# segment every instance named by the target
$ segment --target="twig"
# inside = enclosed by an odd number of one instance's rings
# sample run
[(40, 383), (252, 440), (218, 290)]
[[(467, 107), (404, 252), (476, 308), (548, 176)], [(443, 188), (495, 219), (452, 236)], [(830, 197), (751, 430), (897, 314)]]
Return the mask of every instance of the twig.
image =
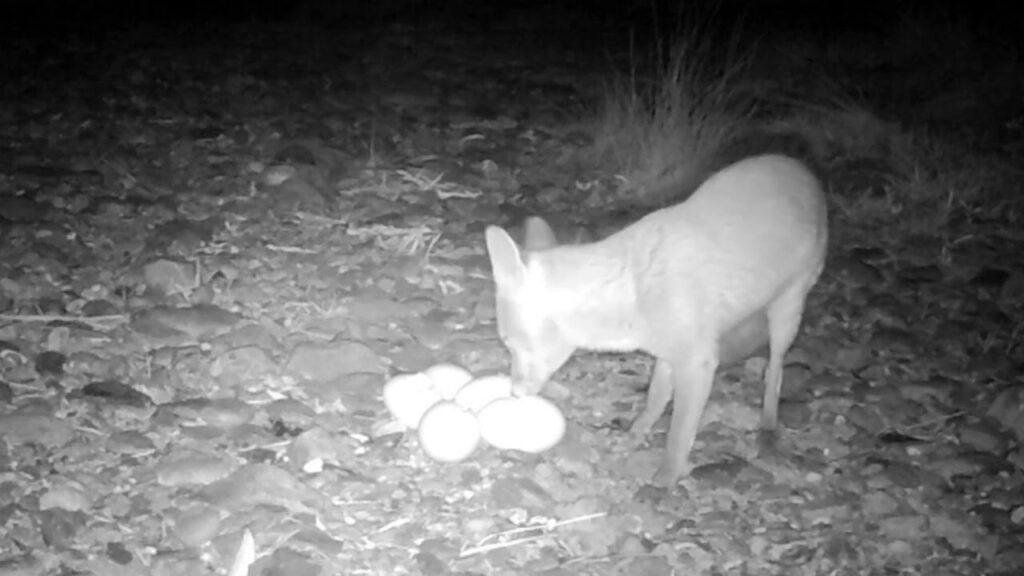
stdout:
[(541, 525), (519, 527), (496, 534), (489, 535), (482, 539), (478, 545), (462, 551), (458, 557), (463, 558), (499, 549), (506, 548), (540, 539), (543, 536), (535, 536), (491, 544), (485, 544), (489, 539), (502, 538), (517, 534), (539, 530), (546, 533), (560, 527), (607, 516), (607, 512), (599, 512), (565, 520), (548, 522)]
[(521, 544), (539, 540), (544, 536), (534, 536), (510, 541), (478, 546), (466, 549), (459, 554), (459, 558), (466, 558), (475, 555), (486, 553), (494, 550), (506, 548)]
[(102, 326), (110, 322), (120, 323), (121, 322), (127, 322), (130, 317), (126, 314), (120, 314), (90, 317), (86, 317), (62, 315), (18, 315), (0, 314), (0, 321), (8, 321), (25, 323), (42, 322), (46, 323), (58, 321), (82, 323), (90, 325)]

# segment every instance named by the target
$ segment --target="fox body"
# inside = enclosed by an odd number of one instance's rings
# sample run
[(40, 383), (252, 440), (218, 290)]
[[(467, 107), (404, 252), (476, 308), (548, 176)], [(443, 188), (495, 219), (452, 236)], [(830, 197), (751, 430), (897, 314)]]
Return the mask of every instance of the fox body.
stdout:
[(769, 351), (761, 420), (762, 429), (775, 429), (784, 357), (798, 332), (806, 298), (823, 269), (828, 238), (826, 206), (820, 182), (803, 163), (783, 155), (761, 155), (742, 160), (713, 174), (685, 201), (651, 213), (599, 242), (558, 246), (539, 219), (527, 223), (523, 250), (501, 227), (489, 226), (485, 235), (495, 283), (497, 322), (500, 336), (510, 353), (514, 392), (519, 395), (537, 394), (576, 349), (619, 352), (643, 350), (656, 358), (645, 407), (630, 429), (639, 438), (645, 437), (672, 399), (673, 407), (665, 456), (654, 482), (667, 486), (688, 472), (690, 454), (719, 364), (750, 352), (767, 338)]

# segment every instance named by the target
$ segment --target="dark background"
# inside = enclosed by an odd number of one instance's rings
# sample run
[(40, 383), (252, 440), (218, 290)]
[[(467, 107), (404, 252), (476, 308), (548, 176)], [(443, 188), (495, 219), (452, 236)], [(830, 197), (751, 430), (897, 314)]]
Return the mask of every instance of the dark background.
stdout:
[[(1012, 16), (1016, 11), (1012, 3), (949, 1), (899, 1), (722, 0), (700, 2), (706, 7), (714, 9), (726, 20), (743, 15), (748, 24), (792, 27), (806, 29), (868, 27), (883, 25), (902, 11), (913, 10), (953, 12), (980, 25), (1009, 30), (1024, 30), (1023, 19)], [(287, 19), (297, 3), (292, 0), (135, 0), (0, 0), (0, 16), (6, 25), (49, 24), (80, 24), (116, 21), (120, 22), (164, 20), (191, 21), (246, 21), (271, 22)], [(340, 27), (361, 26), (397, 19), (422, 21), (437, 18), (468, 18), (484, 24), (496, 24), (506, 13), (556, 5), (589, 18), (603, 16), (609, 20), (625, 23), (635, 18), (648, 18), (655, 14), (662, 20), (671, 21), (681, 8), (689, 9), (697, 3), (677, 0), (624, 0), (617, 2), (578, 0), (512, 0), (504, 2), (476, 0), (334, 0), (333, 12), (345, 14), (345, 19), (318, 23)]]

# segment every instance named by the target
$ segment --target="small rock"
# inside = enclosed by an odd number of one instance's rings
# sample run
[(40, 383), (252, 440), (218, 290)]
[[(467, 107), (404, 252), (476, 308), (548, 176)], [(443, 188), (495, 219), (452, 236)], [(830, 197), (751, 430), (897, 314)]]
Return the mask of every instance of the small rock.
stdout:
[(877, 520), (880, 532), (893, 540), (920, 541), (921, 538), (925, 536), (927, 521), (923, 516), (917, 515), (906, 515), (904, 516), (894, 516)]
[(1018, 442), (1024, 442), (1024, 386), (1013, 386), (1005, 389), (998, 394), (987, 411), (987, 415), (997, 421), (1004, 427), (1015, 435)]
[(102, 356), (93, 352), (79, 351), (71, 354), (65, 365), (65, 372), (71, 375), (87, 377), (98, 379), (116, 379), (127, 375), (128, 369), (125, 358), (119, 355), (108, 356)]
[(870, 347), (884, 355), (889, 356), (895, 355), (902, 356), (911, 356), (916, 354), (920, 346), (916, 334), (908, 330), (900, 328), (887, 326), (880, 326), (873, 331), (870, 343)]
[(886, 547), (887, 555), (891, 558), (903, 558), (911, 556), (913, 553), (913, 547), (906, 540), (896, 540), (888, 543)]
[(206, 506), (187, 511), (172, 520), (173, 529), (178, 538), (187, 546), (197, 548), (203, 546), (217, 536), (221, 525), (220, 513), (214, 508)]
[(995, 454), (1002, 454), (1009, 446), (1009, 439), (1005, 433), (1001, 433), (995, 426), (986, 425), (986, 421), (979, 421), (970, 424), (961, 429), (959, 436), (962, 444), (972, 447), (980, 451)]
[(227, 477), (238, 467), (233, 461), (225, 457), (189, 452), (171, 454), (160, 460), (155, 467), (157, 482), (161, 485), (171, 487), (194, 485), (206, 485)]
[(809, 398), (812, 391), (809, 386), (814, 375), (811, 369), (808, 365), (800, 363), (789, 363), (784, 366), (783, 373), (783, 388), (781, 392), (782, 399), (791, 401)]
[(846, 420), (851, 424), (867, 434), (874, 434), (884, 430), (885, 423), (881, 416), (874, 410), (858, 404), (850, 407), (845, 414)]
[(393, 364), (393, 368), (400, 372), (418, 372), (438, 362), (438, 356), (436, 352), (417, 341), (411, 341), (405, 343), (396, 350), (391, 353), (389, 357)]
[(699, 465), (693, 468), (690, 475), (696, 480), (704, 482), (708, 482), (718, 485), (732, 481), (745, 469), (750, 466), (747, 461), (737, 457), (733, 457), (706, 464)]
[(419, 572), (427, 576), (435, 576), (449, 574), (450, 571), (445, 563), (435, 555), (427, 552), (417, 552), (413, 557)]
[(171, 550), (154, 555), (149, 572), (151, 576), (193, 576), (205, 574), (209, 574), (209, 567), (200, 556), (191, 550)]
[(81, 511), (69, 511), (59, 508), (40, 511), (37, 517), (39, 527), (43, 540), (47, 545), (55, 548), (62, 549), (72, 546), (78, 533), (85, 525), (87, 516)]
[(105, 380), (88, 383), (77, 393), (71, 396), (76, 398), (79, 394), (84, 397), (102, 398), (113, 403), (126, 405), (139, 408), (143, 408), (153, 404), (152, 399), (147, 395), (134, 389), (130, 386), (117, 381)]
[(1024, 506), (1017, 506), (1012, 510), (1010, 515), (1010, 519), (1013, 524), (1017, 526), (1024, 526)]
[(871, 363), (872, 359), (869, 347), (865, 346), (852, 346), (838, 349), (834, 352), (834, 364), (837, 369), (843, 370), (849, 372), (856, 372), (862, 369)]
[(202, 489), (201, 494), (213, 506), (230, 511), (247, 510), (255, 506), (265, 505), (282, 507), (293, 513), (311, 513), (313, 509), (309, 506), (322, 506), (324, 496), (319, 492), (311, 488), (287, 471), (279, 467), (269, 464), (258, 463), (247, 465), (238, 469), (229, 476)]
[(912, 464), (904, 462), (886, 462), (877, 477), (883, 481), (879, 483), (873, 479), (869, 479), (868, 485), (878, 488), (893, 485), (903, 488), (912, 489), (920, 488), (923, 483), (921, 470), (916, 466)]
[(195, 265), (191, 263), (168, 259), (160, 259), (146, 264), (142, 268), (142, 279), (147, 287), (161, 294), (188, 294), (199, 285), (196, 273)]
[(51, 487), (40, 496), (39, 505), (40, 510), (49, 510), (57, 508), (69, 511), (83, 511), (92, 507), (92, 499), (83, 486), (76, 482), (67, 481)]
[(148, 436), (136, 430), (126, 430), (116, 432), (110, 435), (105, 445), (107, 449), (115, 453), (128, 454), (135, 454), (153, 451), (155, 447), (153, 440)]
[(866, 515), (874, 517), (880, 517), (887, 516), (896, 512), (900, 503), (886, 492), (876, 491), (864, 495), (862, 499), (862, 505), (861, 509)]
[(802, 520), (812, 525), (829, 525), (835, 523), (837, 519), (848, 518), (852, 512), (849, 505), (839, 502), (831, 501), (827, 499), (820, 502), (816, 502), (811, 505), (804, 506), (800, 511), (800, 515)]
[(876, 322), (882, 325), (900, 328), (907, 328), (906, 318), (910, 307), (907, 303), (890, 293), (870, 294), (865, 305), (865, 311), (863, 315), (863, 322)]
[(255, 346), (245, 346), (226, 351), (216, 356), (210, 366), (210, 374), (221, 383), (229, 387), (244, 387), (266, 375), (277, 373), (277, 364), (264, 350)]
[(208, 425), (220, 428), (233, 428), (250, 422), (255, 414), (255, 408), (242, 400), (230, 398), (211, 399), (198, 409), (198, 415), (201, 420)]
[(61, 376), (64, 372), (64, 367), (67, 359), (65, 355), (59, 352), (53, 351), (44, 351), (37, 355), (35, 359), (35, 370), (42, 376)]
[(41, 203), (22, 195), (17, 196), (8, 194), (0, 195), (0, 222), (5, 221), (27, 224), (39, 222), (46, 218), (50, 208), (47, 204)]
[(211, 339), (226, 333), (244, 318), (239, 315), (210, 304), (198, 304), (194, 306), (180, 308), (163, 306), (141, 311), (132, 318), (130, 326), (136, 333), (150, 340), (151, 347), (168, 346), (177, 346), (194, 343), (203, 339)]
[(86, 317), (90, 317), (109, 316), (119, 314), (120, 310), (117, 305), (107, 300), (98, 299), (88, 301), (83, 304), (81, 310), (81, 314)]
[(635, 450), (628, 456), (627, 461), (622, 471), (625, 475), (644, 482), (650, 481), (662, 463), (662, 454), (660, 450), (649, 449)]
[(435, 351), (443, 349), (452, 336), (453, 330), (447, 326), (446, 321), (454, 315), (449, 312), (435, 310), (419, 317), (416, 322), (411, 322), (412, 334), (417, 341), (428, 349)]
[(383, 371), (384, 362), (376, 352), (361, 342), (340, 340), (326, 344), (304, 344), (297, 347), (292, 353), (284, 369), (285, 373), (304, 380), (323, 381), (336, 380), (348, 374), (372, 372), (379, 373)]
[(459, 550), (459, 545), (455, 542), (447, 538), (438, 537), (434, 537), (423, 540), (419, 545), (419, 552), (424, 553), (431, 554), (447, 563), (452, 561), (458, 558)]
[(626, 557), (647, 555), (647, 551), (640, 538), (631, 534), (625, 537), (620, 544), (618, 552), (621, 555)]
[(282, 398), (266, 404), (262, 407), (264, 412), (271, 420), (280, 422), (292, 427), (304, 428), (310, 425), (316, 417), (316, 411), (308, 404), (292, 398)]
[(318, 460), (336, 465), (341, 464), (341, 460), (348, 460), (344, 457), (339, 461), (337, 448), (340, 443), (338, 438), (322, 428), (313, 428), (301, 434), (292, 440), (287, 449), (288, 459), (296, 467), (302, 469), (311, 461)]
[(507, 478), (497, 479), (491, 487), (490, 498), (498, 509), (523, 508), (538, 510), (546, 510), (551, 506), (553, 499), (544, 489), (531, 480), (524, 478)]
[(254, 322), (248, 322), (234, 326), (230, 331), (209, 340), (211, 354), (222, 354), (237, 349), (248, 347), (254, 347), (271, 352), (275, 352), (281, 349), (279, 338), (286, 334), (285, 330), (268, 319), (258, 323)]
[(63, 446), (74, 437), (74, 429), (69, 423), (63, 420), (49, 415), (25, 413), (14, 413), (12, 414), (0, 415), (0, 437), (12, 444), (37, 443), (47, 447), (56, 447)]
[(110, 542), (107, 544), (106, 551), (107, 557), (116, 564), (123, 566), (131, 564), (134, 559), (134, 555), (120, 542)]
[(297, 171), (295, 175), (282, 182), (277, 189), (276, 199), (287, 207), (306, 209), (312, 211), (318, 211), (323, 210), (326, 201), (324, 195), (312, 180), (313, 175), (306, 171)]
[(497, 528), (497, 522), (494, 517), (488, 516), (473, 516), (463, 520), (463, 528), (468, 535), (474, 536), (477, 540), (487, 536)]
[(985, 467), (980, 463), (960, 456), (956, 456), (948, 458), (929, 460), (926, 465), (927, 469), (939, 475), (948, 481), (958, 477), (973, 477), (983, 472)]
[(249, 574), (260, 575), (316, 576), (324, 576), (325, 572), (320, 564), (309, 557), (313, 552), (299, 551), (294, 548), (282, 547), (268, 555), (258, 557), (250, 568)]
[(836, 260), (831, 267), (837, 277), (852, 287), (876, 287), (885, 282), (885, 276), (874, 266), (854, 257), (848, 257)]

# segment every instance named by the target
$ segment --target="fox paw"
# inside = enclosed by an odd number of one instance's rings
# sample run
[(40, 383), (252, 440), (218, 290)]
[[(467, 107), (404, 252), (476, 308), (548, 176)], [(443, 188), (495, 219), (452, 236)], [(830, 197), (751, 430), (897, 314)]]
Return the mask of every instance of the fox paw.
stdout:
[(626, 444), (634, 449), (639, 449), (644, 447), (648, 441), (648, 434), (645, 432), (639, 432), (632, 428), (626, 433)]
[(669, 489), (673, 487), (677, 484), (681, 477), (685, 475), (683, 471), (677, 470), (666, 464), (662, 464), (652, 478), (652, 484), (655, 486)]
[(646, 418), (642, 415), (634, 420), (629, 429), (629, 433), (634, 436), (638, 437), (642, 439), (648, 436), (656, 419)]

